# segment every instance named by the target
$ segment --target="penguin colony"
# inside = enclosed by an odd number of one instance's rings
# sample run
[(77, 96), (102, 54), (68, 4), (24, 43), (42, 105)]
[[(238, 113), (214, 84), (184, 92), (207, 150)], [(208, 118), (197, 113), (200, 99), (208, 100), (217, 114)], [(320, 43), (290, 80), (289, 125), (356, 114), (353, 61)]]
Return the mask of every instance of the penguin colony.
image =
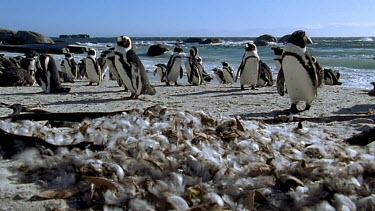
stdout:
[[(20, 61), (21, 67), (29, 72), (32, 78), (27, 80), (23, 79), (18, 85), (32, 85), (34, 80), (39, 84), (45, 93), (60, 93), (69, 92), (61, 87), (61, 82), (72, 82), (76, 79), (88, 78), (89, 85), (100, 85), (108, 71), (111, 80), (116, 80), (119, 86), (123, 87), (125, 91), (130, 93), (129, 99), (136, 99), (143, 94), (148, 94), (152, 95), (156, 93), (155, 88), (150, 85), (146, 70), (138, 56), (132, 48), (132, 43), (130, 38), (126, 36), (120, 36), (117, 40), (117, 45), (100, 53), (100, 58), (96, 58), (97, 52), (93, 49), (89, 49), (86, 58), (77, 63), (69, 51), (64, 52), (65, 57), (61, 63), (61, 71), (57, 71), (56, 65), (52, 57), (44, 55), (37, 56), (35, 52), (28, 53), (25, 58)], [(339, 74), (321, 67), (316, 59), (309, 54), (306, 45), (313, 42), (304, 31), (298, 30), (291, 35), (283, 49), (279, 47), (273, 47), (275, 58), (277, 77), (276, 83), (277, 91), (281, 96), (287, 95), (290, 99), (290, 112), (296, 113), (310, 109), (317, 95), (317, 89), (324, 81), (323, 77), (327, 76), (326, 84), (342, 84), (337, 80)], [(214, 68), (212, 71), (220, 83), (227, 84), (239, 82), (241, 91), (248, 85), (253, 91), (256, 87), (273, 86), (274, 82), (271, 69), (258, 55), (256, 45), (252, 43), (246, 43), (242, 60), (236, 74), (228, 62), (222, 61), (222, 68)], [(161, 81), (168, 86), (179, 85), (179, 81), (184, 75), (184, 66), (189, 85), (198, 86), (211, 81), (212, 77), (205, 71), (202, 58), (198, 53), (198, 48), (193, 46), (186, 55), (180, 46), (176, 46), (172, 55), (166, 64), (157, 64), (153, 74), (159, 76)], [(305, 107), (302, 111), (296, 108), (300, 102), (305, 103)], [(14, 74), (19, 70), (11, 69), (3, 72)], [(12, 80), (1, 80), (1, 84), (10, 85), (2, 81)], [(3, 59), (6, 66), (11, 66)]]

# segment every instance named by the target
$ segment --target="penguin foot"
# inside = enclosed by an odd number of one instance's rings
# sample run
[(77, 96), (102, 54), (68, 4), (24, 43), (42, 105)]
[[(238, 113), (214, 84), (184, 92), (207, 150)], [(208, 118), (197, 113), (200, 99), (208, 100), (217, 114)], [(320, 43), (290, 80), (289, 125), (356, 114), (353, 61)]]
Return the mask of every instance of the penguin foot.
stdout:
[(176, 82), (175, 83), (175, 86), (179, 86), (181, 85)]
[(241, 90), (245, 90), (245, 89), (244, 85), (241, 85)]
[(292, 104), (290, 110), (291, 113), (294, 114), (298, 113), (299, 112), (297, 108), (297, 104)]
[(251, 86), (251, 90), (255, 90), (255, 86)]
[(169, 82), (166, 82), (166, 86), (171, 86)]

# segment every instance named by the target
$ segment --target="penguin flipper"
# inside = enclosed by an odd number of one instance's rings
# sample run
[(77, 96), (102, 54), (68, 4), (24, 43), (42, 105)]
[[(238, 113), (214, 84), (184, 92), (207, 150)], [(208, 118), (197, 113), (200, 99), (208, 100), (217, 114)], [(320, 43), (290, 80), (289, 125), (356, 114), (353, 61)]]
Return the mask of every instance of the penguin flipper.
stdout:
[(183, 69), (184, 68), (180, 67), (180, 80), (183, 76)]
[(277, 76), (277, 82), (276, 80), (277, 85), (277, 89), (278, 93), (280, 96), (284, 96), (287, 91), (285, 85), (285, 79), (282, 67), (279, 71), (278, 75)]

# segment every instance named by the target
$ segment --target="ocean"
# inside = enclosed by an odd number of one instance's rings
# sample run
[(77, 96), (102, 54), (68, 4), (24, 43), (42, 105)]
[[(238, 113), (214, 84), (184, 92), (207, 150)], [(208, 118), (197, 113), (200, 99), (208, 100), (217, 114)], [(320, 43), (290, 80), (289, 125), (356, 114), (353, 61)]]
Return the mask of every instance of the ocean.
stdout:
[[(370, 82), (375, 81), (375, 37), (312, 37), (313, 44), (308, 45), (308, 49), (313, 56), (315, 56), (323, 67), (339, 71), (341, 75), (340, 81), (344, 83), (342, 86), (355, 88), (372, 89)], [(187, 55), (191, 46), (197, 46), (206, 71), (213, 75), (212, 69), (216, 67), (221, 67), (221, 61), (225, 61), (229, 63), (236, 72), (244, 53), (244, 43), (254, 41), (256, 37), (220, 37), (224, 42), (217, 44), (195, 44), (197, 43), (179, 44)], [(184, 37), (131, 37), (133, 43), (137, 46), (135, 50), (140, 57), (146, 69), (151, 73), (155, 68), (155, 64), (168, 62), (169, 58), (172, 54), (175, 43), (187, 39)], [(96, 49), (98, 57), (101, 51), (115, 45), (116, 41), (116, 37), (92, 37), (94, 38), (77, 39), (67, 38), (65, 39), (57, 38), (52, 39), (73, 43), (78, 43)], [(277, 75), (275, 69), (275, 65), (273, 60), (274, 56), (271, 46), (265, 46), (263, 47), (258, 47), (258, 53), (261, 59), (268, 64), (273, 71), (275, 79)], [(156, 57), (148, 57), (146, 54), (149, 47), (154, 44), (163, 44), (171, 50), (163, 55)], [(74, 58), (78, 61), (87, 56), (84, 54), (76, 54)], [(159, 80), (158, 76), (149, 75), (151, 80)], [(55, 55), (59, 61), (62, 59), (63, 55)], [(274, 45), (282, 45), (279, 42)], [(186, 81), (186, 77), (182, 80)]]

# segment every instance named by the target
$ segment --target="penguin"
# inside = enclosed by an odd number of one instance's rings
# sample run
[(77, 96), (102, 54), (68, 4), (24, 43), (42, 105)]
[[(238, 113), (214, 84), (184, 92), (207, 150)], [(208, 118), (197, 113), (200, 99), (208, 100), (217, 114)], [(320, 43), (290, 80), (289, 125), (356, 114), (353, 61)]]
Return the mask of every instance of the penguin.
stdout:
[(182, 54), (183, 50), (181, 47), (177, 46), (174, 48), (174, 52), (173, 54), (170, 58), (167, 64), (166, 81), (166, 85), (169, 86), (170, 86), (170, 82), (175, 82), (175, 85), (178, 85), (178, 78), (182, 79), (183, 75), (182, 60)]
[(136, 99), (142, 94), (147, 94), (152, 95), (156, 94), (155, 88), (150, 84), (146, 71), (143, 64), (138, 56), (132, 48), (132, 43), (130, 38), (126, 36), (120, 36), (117, 40), (117, 45), (115, 48), (115, 66), (123, 82), (127, 88), (131, 93), (130, 99)]
[(281, 64), (282, 58), (283, 49), (279, 47), (272, 47), (272, 49), (274, 52), (274, 60), (276, 68), (277, 75), (276, 84), (278, 93), (280, 96), (284, 96), (287, 92), (285, 84), (285, 79)]
[(291, 113), (296, 113), (300, 112), (297, 108), (297, 103), (301, 101), (306, 103), (305, 110), (309, 110), (314, 100), (317, 96), (318, 81), (317, 74), (313, 60), (311, 56), (306, 47), (307, 43), (312, 41), (307, 35), (305, 31), (301, 30), (296, 30), (298, 31), (293, 32), (285, 45), (284, 50), (282, 56), (282, 67), (284, 74), (286, 87), (291, 103), (291, 107), (290, 109)]
[(201, 74), (202, 78), (202, 83), (205, 82), (210, 82), (213, 78), (206, 72), (204, 67), (203, 65), (203, 61), (202, 57), (199, 56), (197, 57), (198, 69)]
[(39, 54), (35, 51), (31, 50), (31, 51), (25, 53), (25, 57), (23, 57), (20, 61), (20, 67), (28, 71), (31, 76), (34, 77), (35, 75), (36, 68), (35, 66), (38, 55)]
[(116, 70), (115, 60), (115, 56), (114, 49), (116, 48), (111, 48), (107, 50), (106, 55), (106, 64), (110, 73), (110, 79), (116, 80), (118, 84), (120, 87), (124, 87), (124, 91), (127, 91), (126, 85), (123, 82), (119, 74), (117, 68)]
[(202, 74), (200, 69), (199, 68), (198, 60), (197, 59), (198, 49), (194, 46), (190, 49), (189, 53), (189, 57), (188, 55), (187, 60), (185, 63), (186, 72), (188, 80), (189, 83), (193, 85), (201, 85), (202, 83)]
[(93, 49), (89, 49), (87, 53), (87, 58), (86, 56), (85, 63), (86, 73), (89, 80), (89, 86), (95, 83), (98, 85), (102, 82), (102, 72), (96, 58), (96, 51)]
[(66, 73), (70, 79), (71, 78), (76, 79), (77, 77), (77, 65), (76, 61), (75, 61), (72, 53), (70, 53), (68, 52), (64, 54), (65, 58), (62, 60), (60, 65), (61, 67), (61, 71)]
[(161, 82), (166, 82), (166, 75), (167, 69), (167, 65), (159, 63), (159, 64), (154, 65), (156, 66), (156, 67), (153, 73), (154, 77), (157, 73), (160, 77)]
[(101, 76), (102, 78), (103, 79), (104, 79), (108, 70), (108, 66), (106, 62), (106, 54), (105, 50), (104, 52), (102, 51), (99, 58), (97, 59), (98, 65), (99, 65), (102, 72)]
[(242, 61), (238, 69), (238, 70), (235, 78), (236, 82), (239, 76), (240, 78), (241, 89), (244, 90), (244, 86), (246, 85), (250, 85), (252, 90), (254, 90), (258, 82), (260, 74), (259, 69), (259, 63), (260, 59), (257, 53), (257, 48), (255, 44), (251, 43), (246, 43), (245, 48), (245, 53), (243, 56)]
[(2, 69), (0, 69), (0, 87), (15, 86), (33, 86), (35, 82), (34, 78), (30, 75), (28, 71), (22, 68), (11, 66), (13, 67), (9, 67)]
[(55, 61), (52, 56), (44, 54), (40, 54), (36, 62), (36, 67), (35, 78), (37, 82), (41, 87), (44, 93), (68, 93), (70, 90), (70, 88), (62, 87), (60, 81), (58, 70)]
[(216, 68), (212, 69), (213, 72), (220, 84), (221, 83), (225, 83), (224, 75), (223, 74), (223, 70), (220, 68), (214, 67)]
[(234, 72), (232, 68), (227, 62), (223, 61), (222, 64), (223, 79), (223, 83), (233, 83), (234, 81)]

